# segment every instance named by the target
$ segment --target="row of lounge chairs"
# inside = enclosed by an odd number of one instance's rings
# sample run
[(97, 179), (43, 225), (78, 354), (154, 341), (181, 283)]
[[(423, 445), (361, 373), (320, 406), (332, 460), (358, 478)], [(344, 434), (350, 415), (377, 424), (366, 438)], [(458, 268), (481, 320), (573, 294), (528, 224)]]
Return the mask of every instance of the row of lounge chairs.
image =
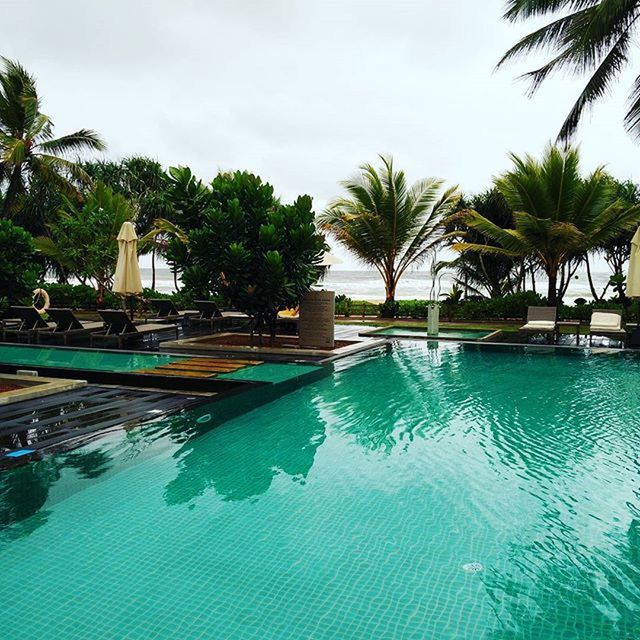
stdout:
[(48, 322), (32, 307), (24, 306), (14, 306), (7, 311), (6, 318), (2, 323), (3, 340), (8, 336), (26, 337), (28, 343), (35, 339), (38, 343), (43, 337), (61, 340), (66, 346), (73, 337), (89, 337), (92, 347), (95, 342), (116, 342), (120, 348), (129, 340), (170, 332), (174, 333), (177, 339), (180, 323), (187, 320), (191, 323), (208, 325), (212, 330), (225, 328), (229, 323), (248, 318), (244, 313), (221, 311), (216, 303), (211, 301), (195, 301), (198, 310), (179, 312), (171, 300), (151, 300), (152, 306), (156, 314), (141, 323), (134, 323), (123, 310), (98, 310), (101, 321), (86, 322), (79, 319), (71, 309), (51, 308), (47, 310)]
[[(542, 307), (534, 306), (528, 308), (527, 322), (519, 330), (522, 334), (536, 335), (540, 334), (551, 336), (555, 342), (562, 325), (569, 326), (575, 326), (578, 332), (580, 327), (579, 322), (557, 322), (557, 307)], [(599, 310), (593, 311), (587, 334), (591, 346), (593, 335), (617, 339), (626, 345), (627, 331), (623, 324), (623, 319), (620, 311), (612, 310)]]
[(7, 336), (26, 337), (28, 343), (34, 338), (38, 343), (43, 336), (61, 340), (66, 346), (72, 337), (89, 337), (92, 344), (94, 340), (116, 341), (120, 347), (129, 339), (170, 331), (175, 333), (177, 338), (178, 326), (174, 324), (156, 323), (134, 324), (123, 310), (102, 310), (98, 311), (102, 321), (87, 322), (79, 320), (71, 309), (51, 308), (46, 311), (51, 320), (47, 321), (32, 307), (22, 306), (14, 306), (7, 311), (7, 319), (2, 322), (3, 340)]

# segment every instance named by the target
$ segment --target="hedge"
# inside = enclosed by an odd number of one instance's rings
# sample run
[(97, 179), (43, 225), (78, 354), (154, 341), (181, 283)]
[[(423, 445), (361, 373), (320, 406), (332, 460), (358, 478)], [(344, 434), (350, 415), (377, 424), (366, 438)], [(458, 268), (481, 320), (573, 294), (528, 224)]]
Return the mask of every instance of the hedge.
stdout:
[[(45, 283), (42, 287), (49, 293), (51, 307), (57, 307), (87, 310), (92, 310), (112, 308), (118, 308), (122, 306), (122, 298), (107, 290), (103, 291), (103, 300), (98, 303), (98, 291), (89, 285), (76, 285), (52, 283)], [(167, 294), (145, 288), (140, 299), (136, 299), (136, 308), (145, 309), (148, 305), (144, 302), (151, 298), (166, 298), (174, 300), (178, 308), (185, 308), (192, 305), (192, 299), (181, 293)]]
[[(544, 306), (547, 300), (538, 294), (529, 291), (492, 299), (486, 298), (468, 299), (456, 304), (451, 305), (444, 301), (438, 301), (441, 319), (450, 319), (456, 321), (474, 321), (509, 320), (520, 321), (526, 319), (528, 306)], [(634, 302), (626, 311), (623, 305), (615, 301), (609, 302), (587, 303), (575, 305), (563, 305), (558, 308), (558, 320), (580, 320), (587, 323), (595, 309), (621, 310), (626, 318), (631, 321), (637, 318), (638, 302)], [(346, 316), (379, 315), (381, 306), (365, 301), (355, 301), (345, 296), (336, 296), (336, 314)], [(428, 314), (428, 307), (431, 303), (427, 300), (398, 300), (396, 304), (395, 318), (426, 318)]]

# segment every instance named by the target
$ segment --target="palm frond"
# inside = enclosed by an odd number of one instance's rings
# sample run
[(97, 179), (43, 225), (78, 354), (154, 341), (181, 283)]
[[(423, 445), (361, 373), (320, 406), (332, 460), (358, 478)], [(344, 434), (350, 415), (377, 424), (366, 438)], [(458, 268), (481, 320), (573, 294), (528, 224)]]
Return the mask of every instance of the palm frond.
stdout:
[[(499, 66), (512, 59), (535, 51), (548, 50), (554, 53), (550, 61), (525, 75), (530, 81), (530, 93), (534, 93), (553, 72), (560, 70), (568, 70), (575, 75), (590, 74), (587, 82), (562, 124), (558, 137), (562, 142), (568, 140), (575, 132), (586, 109), (606, 94), (629, 60), (630, 45), (640, 17), (640, 3), (636, 0), (510, 0), (505, 18), (511, 20), (525, 19), (540, 15), (570, 13), (560, 17), (523, 38), (507, 51), (498, 64)], [(636, 130), (634, 114), (640, 113), (640, 108), (633, 106), (639, 102), (634, 90), (631, 99), (632, 107), (625, 118), (625, 125), (632, 131)]]
[(68, 154), (87, 150), (102, 151), (106, 150), (106, 145), (100, 136), (93, 131), (86, 129), (82, 129), (76, 132), (54, 139), (46, 140), (36, 145), (37, 149), (48, 154)]

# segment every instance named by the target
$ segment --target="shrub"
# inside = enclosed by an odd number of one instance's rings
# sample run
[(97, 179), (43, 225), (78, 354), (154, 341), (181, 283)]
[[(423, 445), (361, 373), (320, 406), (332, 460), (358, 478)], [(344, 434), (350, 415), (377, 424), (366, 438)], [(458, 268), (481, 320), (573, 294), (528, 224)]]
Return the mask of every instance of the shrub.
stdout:
[(352, 299), (343, 294), (340, 294), (335, 296), (335, 311), (336, 315), (342, 315), (346, 317), (350, 317), (353, 303)]
[(37, 284), (40, 268), (37, 260), (32, 236), (23, 228), (13, 224), (10, 220), (0, 220), (0, 297), (6, 299), (6, 304), (25, 302), (29, 299), (31, 291)]
[[(103, 302), (98, 305), (98, 291), (89, 285), (78, 284), (74, 285), (70, 284), (47, 283), (42, 286), (49, 294), (52, 307), (67, 307), (72, 309), (93, 310), (109, 308), (120, 308), (122, 304), (122, 298), (107, 290), (103, 291)], [(135, 299), (135, 308), (150, 310), (148, 300), (153, 298), (172, 299), (179, 309), (193, 308), (193, 300), (189, 294), (180, 292), (170, 294), (159, 292), (149, 288), (145, 288), (140, 298)]]
[(48, 283), (43, 286), (49, 294), (52, 307), (67, 307), (73, 309), (78, 309), (95, 310), (98, 308), (119, 308), (121, 305), (121, 299), (108, 290), (104, 290), (102, 303), (98, 305), (98, 291), (89, 285), (78, 284), (78, 285), (52, 283)]

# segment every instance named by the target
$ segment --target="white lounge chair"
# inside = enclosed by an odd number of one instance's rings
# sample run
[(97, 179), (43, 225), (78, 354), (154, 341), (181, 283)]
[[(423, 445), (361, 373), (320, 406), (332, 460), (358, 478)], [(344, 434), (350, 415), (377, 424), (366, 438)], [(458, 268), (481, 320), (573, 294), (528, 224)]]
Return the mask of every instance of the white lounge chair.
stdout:
[(622, 341), (624, 347), (626, 344), (627, 336), (627, 332), (622, 323), (622, 315), (620, 311), (606, 310), (593, 311), (589, 329), (589, 345), (592, 346), (592, 335), (596, 335), (613, 338)]
[(555, 336), (557, 329), (557, 324), (556, 319), (557, 311), (556, 307), (528, 306), (527, 323), (520, 328), (518, 332), (529, 334), (542, 334)]

